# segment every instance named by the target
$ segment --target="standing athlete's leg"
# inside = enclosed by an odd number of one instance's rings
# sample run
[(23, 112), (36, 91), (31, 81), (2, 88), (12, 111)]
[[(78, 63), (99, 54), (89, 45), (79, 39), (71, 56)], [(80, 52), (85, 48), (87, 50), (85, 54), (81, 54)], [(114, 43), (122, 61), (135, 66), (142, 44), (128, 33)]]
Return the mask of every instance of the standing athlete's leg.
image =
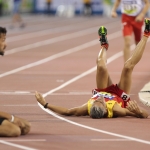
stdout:
[(100, 39), (101, 48), (97, 58), (97, 69), (96, 78), (97, 88), (100, 89), (106, 88), (109, 85), (107, 84), (112, 84), (110, 77), (109, 79), (109, 75), (108, 73), (106, 63), (107, 63), (106, 56), (106, 51), (108, 48), (107, 33), (107, 29), (103, 26), (101, 26), (98, 31), (98, 32)]
[(147, 41), (149, 36), (150, 36), (150, 19), (147, 19), (146, 17), (145, 22), (145, 27), (144, 34), (141, 39), (130, 58), (125, 62), (124, 67), (122, 71), (122, 72), (119, 84), (118, 83), (119, 88), (120, 88), (126, 92), (128, 94), (130, 93), (131, 83), (132, 82), (131, 77), (133, 69), (135, 66), (140, 60), (143, 54), (146, 44)]
[(124, 45), (123, 52), (124, 62), (125, 62), (129, 59), (130, 55), (130, 50), (132, 35), (133, 32), (132, 23), (134, 19), (132, 16), (127, 16), (129, 15), (122, 14), (122, 29), (124, 41)]
[(129, 34), (128, 36), (124, 36), (124, 47), (123, 51), (124, 57), (124, 62), (126, 62), (130, 56), (130, 52), (131, 40), (132, 38)]

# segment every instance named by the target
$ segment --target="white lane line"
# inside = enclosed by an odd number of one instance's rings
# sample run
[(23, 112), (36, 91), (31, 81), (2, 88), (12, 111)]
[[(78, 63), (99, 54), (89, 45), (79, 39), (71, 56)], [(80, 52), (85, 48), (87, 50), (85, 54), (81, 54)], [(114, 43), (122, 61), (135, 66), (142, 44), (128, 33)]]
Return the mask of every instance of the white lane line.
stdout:
[[(59, 33), (72, 30), (73, 29), (75, 29), (75, 27), (71, 25), (63, 27), (60, 28), (60, 27), (48, 29), (46, 30), (38, 31), (30, 33), (28, 33), (20, 35), (7, 38), (7, 42), (10, 43), (16, 41), (28, 39), (36, 37), (48, 35), (54, 33)], [(81, 27), (76, 27), (76, 29), (80, 28)]]
[(42, 46), (48, 45), (54, 43), (62, 41), (69, 39), (75, 38), (78, 37), (92, 33), (94, 31), (87, 30), (85, 31), (83, 31), (70, 34), (57, 37), (42, 41), (37, 42), (35, 43), (20, 47), (9, 50), (5, 52), (5, 55), (13, 54), (14, 53), (24, 51), (35, 48)]
[(7, 139), (4, 141), (15, 142), (42, 142), (47, 140), (45, 139), (8, 139), (7, 141)]
[[(96, 68), (96, 66), (79, 75), (64, 83), (56, 88), (55, 88), (48, 92), (42, 95), (45, 97), (50, 94), (59, 90), (72, 83), (85, 76), (95, 71), (96, 71), (97, 66)], [(123, 52), (122, 51), (117, 53), (111, 57), (107, 59), (107, 64), (108, 64), (118, 58), (122, 56), (123, 54)]]
[[(38, 61), (27, 65), (23, 66), (19, 68), (17, 68), (13, 70), (6, 72), (2, 74), (0, 74), (0, 78), (1, 78), (8, 75), (13, 74), (20, 71), (33, 67), (40, 65), (47, 62), (63, 56), (71, 54), (76, 52), (82, 50), (91, 46), (93, 46), (97, 44), (97, 40), (92, 40), (94, 41), (89, 42), (73, 48), (67, 50), (53, 55), (44, 59)], [(116, 32), (112, 34), (110, 34), (108, 38), (110, 39), (108, 40), (111, 40), (120, 36), (121, 36), (121, 32), (119, 31), (120, 32)]]
[(65, 121), (69, 123), (83, 128), (98, 132), (105, 134), (108, 134), (109, 135), (118, 137), (126, 139), (135, 141), (141, 143), (145, 144), (149, 144), (150, 146), (150, 141), (148, 141), (132, 137), (119, 134), (113, 133), (114, 132), (109, 132), (107, 131), (94, 128), (84, 125), (77, 123), (73, 121), (71, 121), (63, 117), (59, 116), (50, 110), (46, 109), (39, 103), (38, 104), (41, 108), (42, 109), (49, 114), (63, 121)]
[(131, 141), (133, 140), (125, 139), (91, 139), (91, 141), (95, 141), (106, 142), (110, 141), (109, 142), (111, 141), (112, 142), (120, 141), (118, 142), (123, 141)]
[[(20, 70), (20, 69), (16, 69), (11, 71), (10, 71), (5, 74), (6, 73), (2, 74), (1, 75), (0, 77), (3, 77), (13, 73), (19, 72)], [(14, 144), (3, 141), (0, 141), (2, 143), (8, 145), (14, 146), (20, 146), (15, 144), (15, 145)], [(52, 112), (48, 114), (51, 114), (52, 113), (54, 117), (56, 115), (56, 118), (60, 117), (59, 116), (55, 114)], [(32, 66), (29, 67), (27, 64), (27, 68), (30, 68)], [(20, 67), (23, 68), (21, 70), (26, 69), (26, 66), (25, 68), (23, 67), (24, 68)], [(64, 120), (64, 118), (61, 118), (61, 120)], [(83, 125), (77, 124), (79, 126), (81, 126)], [(75, 123), (76, 124), (75, 122), (71, 122), (74, 124)], [(67, 122), (70, 120), (66, 120)], [(110, 133), (108, 132), (108, 134), (112, 134)], [(97, 43), (98, 42), (94, 43), (97, 44)], [(89, 127), (88, 127), (86, 128), (91, 128)], [(116, 36), (117, 38), (117, 33)], [(43, 108), (42, 106), (40, 107)], [(112, 33), (111, 35), (113, 35)], [(44, 63), (43, 61), (42, 63)], [(28, 150), (30, 150), (29, 148)], [(31, 150), (33, 150), (32, 148)], [(115, 35), (115, 34), (114, 33), (114, 35)], [(115, 39), (115, 36), (114, 37)], [(113, 37), (112, 38), (113, 40)], [(90, 46), (90, 45), (89, 44), (89, 46)], [(60, 56), (59, 55), (59, 57), (60, 57)], [(47, 62), (47, 61), (46, 60), (46, 62)], [(39, 62), (39, 64), (40, 64), (40, 63)], [(37, 65), (38, 65), (38, 64), (37, 63)], [(43, 109), (43, 110), (44, 110), (45, 109)], [(95, 129), (94, 128), (94, 130), (95, 130)], [(97, 130), (97, 129), (96, 128), (96, 130)], [(98, 130), (98, 132), (99, 132), (99, 131)], [(24, 148), (24, 147), (23, 146), (23, 148)]]
[(10, 105), (1, 105), (4, 106), (9, 106), (13, 107), (11, 106), (17, 107), (15, 106), (24, 107), (33, 107), (33, 106), (37, 107), (37, 105), (33, 104), (22, 104), (16, 105), (12, 105), (8, 104)]
[[(48, 45), (51, 44), (62, 41), (70, 39), (79, 37), (90, 34), (94, 32), (95, 32), (95, 29), (96, 31), (98, 27), (91, 27), (93, 28), (89, 28), (84, 30), (69, 34), (60, 36), (58, 37), (52, 38), (47, 40), (41, 41), (35, 43), (20, 47), (9, 50), (6, 51), (5, 54), (6, 55), (12, 54), (18, 52), (24, 51), (35, 48), (42, 46)], [(110, 27), (108, 28), (114, 28), (114, 25), (116, 25), (116, 23), (109, 24)], [(119, 31), (113, 34), (117, 34), (120, 33), (121, 36), (121, 31)]]
[[(46, 29), (44, 30), (27, 33), (24, 34), (11, 37), (9, 37), (6, 39), (8, 43), (15, 42), (13, 41), (18, 41), (32, 38), (36, 37), (43, 36), (55, 33), (60, 33), (72, 30), (72, 29), (76, 30), (74, 29), (78, 29), (82, 27), (82, 25), (85, 29), (85, 24), (86, 23), (82, 24), (84, 22), (80, 22), (82, 23), (73, 26), (72, 24), (67, 26), (59, 27), (48, 29)], [(111, 27), (115, 27), (113, 26), (117, 25), (116, 20), (115, 22), (109, 23), (107, 24)], [(96, 31), (94, 30), (99, 28), (99, 26), (98, 26), (90, 28), (87, 30), (91, 30)]]
[(39, 150), (37, 149), (31, 148), (26, 146), (18, 145), (20, 144), (15, 144), (1, 140), (0, 139), (0, 143), (4, 144), (15, 147), (25, 150)]
[[(12, 90), (11, 92), (7, 91), (0, 91), (0, 95), (33, 95), (36, 93), (32, 92), (34, 93), (28, 92), (19, 92), (19, 93), (15, 91), (13, 92)], [(92, 92), (82, 92), (78, 91), (80, 92), (76, 92), (62, 93), (53, 93), (50, 95), (58, 95), (56, 96), (61, 95), (92, 95)]]
[[(126, 139), (135, 141), (140, 143), (149, 144), (150, 146), (150, 141), (148, 141), (132, 137), (119, 134), (118, 134), (111, 132), (106, 131), (94, 128), (84, 125), (74, 122), (60, 116), (59, 116), (50, 110), (46, 109), (44, 109), (44, 108), (39, 102), (38, 104), (41, 108), (42, 109), (48, 113), (49, 114), (59, 119), (67, 122), (71, 124), (85, 128), (91, 130), (96, 131), (101, 133), (110, 135), (123, 138)], [(85, 76), (93, 72), (94, 71), (96, 71), (96, 66), (78, 76), (75, 77), (67, 82), (56, 88), (51, 90), (48, 92), (44, 94), (43, 93), (43, 97), (46, 97), (47, 95), (57, 91), (58, 90), (59, 90), (64, 87), (68, 85)], [(111, 57), (107, 59), (107, 63), (109, 64), (110, 63), (123, 55), (122, 51), (117, 53)], [(133, 50), (135, 46), (133, 44), (131, 48)]]
[(31, 95), (34, 93), (30, 94), (32, 93), (28, 91), (0, 91), (0, 95)]

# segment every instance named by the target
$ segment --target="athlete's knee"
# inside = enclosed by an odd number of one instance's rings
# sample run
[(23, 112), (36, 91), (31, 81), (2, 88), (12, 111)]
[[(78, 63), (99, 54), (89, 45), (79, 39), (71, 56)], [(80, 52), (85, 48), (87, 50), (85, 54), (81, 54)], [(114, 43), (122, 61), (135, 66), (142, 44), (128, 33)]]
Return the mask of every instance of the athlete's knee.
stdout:
[(21, 131), (19, 127), (11, 123), (7, 125), (6, 125), (4, 129), (4, 136), (9, 137), (17, 137), (21, 135)]
[(102, 72), (106, 72), (107, 69), (105, 64), (104, 61), (99, 60), (97, 63), (97, 71)]
[(124, 43), (126, 48), (130, 48), (131, 43), (131, 39), (129, 38), (125, 38), (125, 43)]
[(126, 41), (125, 44), (125, 48), (130, 48), (130, 44), (131, 45), (129, 41)]
[(19, 127), (16, 125), (12, 123), (7, 120), (4, 120), (1, 125), (2, 131), (1, 133), (0, 131), (0, 136), (11, 137), (17, 137), (21, 135), (21, 131)]
[(10, 130), (9, 135), (11, 137), (17, 137), (21, 135), (21, 131), (19, 127), (17, 126), (15, 126)]
[(125, 62), (124, 67), (125, 71), (132, 71), (135, 65), (132, 63), (131, 59), (129, 59)]
[(104, 71), (106, 71), (107, 70), (105, 62), (103, 58), (99, 58), (98, 60), (97, 58), (97, 70)]

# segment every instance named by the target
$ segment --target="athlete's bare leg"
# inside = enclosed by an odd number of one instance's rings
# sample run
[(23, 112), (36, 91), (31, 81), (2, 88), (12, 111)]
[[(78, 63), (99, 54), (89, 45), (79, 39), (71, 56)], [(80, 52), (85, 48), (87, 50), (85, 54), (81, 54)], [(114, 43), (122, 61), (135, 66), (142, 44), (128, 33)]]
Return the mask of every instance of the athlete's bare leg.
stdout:
[(19, 127), (16, 125), (12, 123), (7, 120), (4, 120), (0, 126), (0, 137), (16, 137), (21, 135), (21, 131)]
[(7, 120), (7, 119), (3, 121), (1, 125), (0, 126), (0, 136), (10, 137), (14, 137), (22, 135), (25, 135), (29, 133), (31, 126), (29, 122), (24, 119), (16, 117), (15, 116), (15, 121), (12, 123)]
[(102, 26), (101, 28), (100, 26), (99, 32), (101, 47), (101, 49), (98, 55), (97, 60), (97, 68), (96, 79), (97, 87), (98, 89), (102, 89), (107, 87), (112, 84), (112, 82), (109, 76), (106, 64), (107, 64), (106, 52), (108, 48), (108, 44), (106, 34), (107, 36), (107, 30), (106, 28)]
[[(118, 85), (120, 89), (124, 90), (127, 94), (130, 94), (130, 90), (132, 82), (131, 75), (132, 77), (132, 72), (135, 66), (140, 60), (142, 56), (147, 42), (149, 35), (149, 33), (146, 34), (145, 35), (145, 31), (144, 34), (141, 39), (137, 46), (136, 47), (133, 53), (129, 59), (125, 62), (124, 67), (122, 71), (121, 77)], [(149, 27), (148, 26), (148, 25), (145, 27), (149, 28), (148, 30), (149, 30), (150, 33), (150, 29), (150, 20), (147, 19), (149, 24)]]
[(124, 56), (123, 54), (124, 58), (124, 62), (125, 62), (129, 59), (130, 55), (130, 51), (131, 41), (131, 36), (125, 36), (124, 39), (124, 47), (123, 52)]
[[(29, 133), (31, 127), (30, 123), (26, 120), (21, 118), (19, 118), (15, 116), (14, 119), (14, 121), (12, 122), (8, 121), (10, 120), (4, 119), (0, 126), (0, 137), (3, 136), (10, 137), (14, 137), (22, 135), (25, 135)], [(2, 115), (6, 114), (5, 115), (8, 113), (2, 112), (1, 113)]]
[(108, 79), (108, 72), (107, 70), (105, 56), (106, 58), (106, 49), (103, 47), (102, 47), (98, 55), (97, 62), (97, 68), (96, 79), (97, 87), (98, 89), (102, 89), (107, 87)]

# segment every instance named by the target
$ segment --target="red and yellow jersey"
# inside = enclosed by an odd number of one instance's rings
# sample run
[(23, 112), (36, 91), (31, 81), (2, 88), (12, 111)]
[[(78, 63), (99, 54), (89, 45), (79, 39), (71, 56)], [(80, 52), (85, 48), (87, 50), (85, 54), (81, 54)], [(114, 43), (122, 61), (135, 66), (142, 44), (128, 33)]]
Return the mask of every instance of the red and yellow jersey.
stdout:
[(108, 87), (104, 89), (96, 89), (92, 90), (93, 96), (94, 97), (91, 97), (88, 101), (88, 114), (90, 114), (90, 110), (95, 99), (96, 100), (98, 97), (103, 96), (105, 98), (106, 106), (108, 110), (108, 116), (106, 117), (111, 118), (113, 117), (113, 108), (115, 104), (116, 103), (117, 103), (123, 108), (125, 108), (127, 106), (127, 102), (130, 100), (130, 96), (124, 92), (124, 91), (119, 88), (117, 84), (115, 85), (113, 84)]
[(102, 92), (97, 92), (94, 96), (93, 94), (93, 98), (92, 96), (88, 101), (88, 114), (90, 114), (90, 110), (94, 101), (99, 97), (102, 96), (105, 98), (106, 105), (108, 112), (108, 116), (106, 117), (111, 118), (113, 117), (113, 108), (116, 103), (118, 103), (123, 109), (124, 107), (124, 100), (123, 102), (122, 98), (118, 97), (116, 94), (100, 91)]
[[(93, 95), (94, 95), (99, 92), (105, 92), (107, 93), (105, 94), (103, 93), (103, 97), (106, 97), (107, 99), (107, 101), (110, 94), (110, 98), (111, 100), (113, 96), (116, 100), (115, 96), (116, 97), (117, 97), (118, 100), (121, 101), (123, 100), (123, 105), (122, 103), (123, 107), (126, 107), (127, 105), (127, 103), (130, 99), (130, 95), (126, 94), (124, 91), (119, 88), (117, 84), (116, 85), (112, 84), (112, 85), (104, 89), (95, 89), (92, 91)], [(108, 92), (109, 94), (107, 95)], [(113, 93), (115, 94), (112, 94)]]

